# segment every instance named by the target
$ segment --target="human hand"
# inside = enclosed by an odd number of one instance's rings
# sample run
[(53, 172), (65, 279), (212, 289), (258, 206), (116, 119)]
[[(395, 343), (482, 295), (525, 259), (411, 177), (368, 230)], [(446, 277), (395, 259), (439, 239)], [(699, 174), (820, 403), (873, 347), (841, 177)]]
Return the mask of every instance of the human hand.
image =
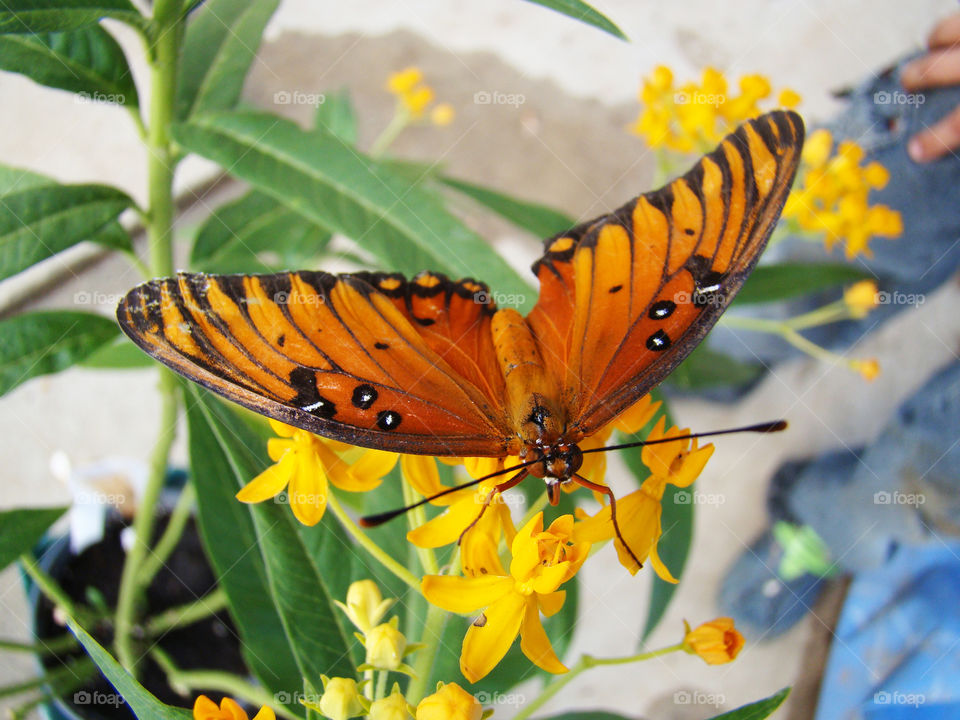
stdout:
[[(907, 64), (902, 71), (902, 81), (905, 89), (911, 92), (929, 88), (960, 84), (960, 13), (955, 13), (938, 22), (928, 38), (928, 52), (923, 56)], [(960, 104), (947, 115), (910, 138), (907, 147), (910, 157), (917, 162), (930, 162), (960, 147)]]

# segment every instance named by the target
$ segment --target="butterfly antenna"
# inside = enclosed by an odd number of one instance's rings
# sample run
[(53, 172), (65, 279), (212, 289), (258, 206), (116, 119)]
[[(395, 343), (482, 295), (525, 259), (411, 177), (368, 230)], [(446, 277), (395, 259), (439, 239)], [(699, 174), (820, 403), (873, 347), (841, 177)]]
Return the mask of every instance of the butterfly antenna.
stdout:
[(379, 526), (411, 510), (418, 508), (439, 498), (466, 488), (472, 487), (492, 478), (525, 468), (536, 463), (541, 460), (533, 460), (496, 471), (487, 475), (456, 486), (451, 487), (404, 507), (389, 511), (361, 517), (357, 520), (361, 526), (370, 528)]
[(779, 432), (785, 430), (788, 426), (787, 420), (778, 420), (734, 428), (715, 431), (688, 434), (651, 440), (645, 440), (584, 450), (583, 454), (633, 448), (682, 440), (710, 437), (744, 432), (765, 433)]

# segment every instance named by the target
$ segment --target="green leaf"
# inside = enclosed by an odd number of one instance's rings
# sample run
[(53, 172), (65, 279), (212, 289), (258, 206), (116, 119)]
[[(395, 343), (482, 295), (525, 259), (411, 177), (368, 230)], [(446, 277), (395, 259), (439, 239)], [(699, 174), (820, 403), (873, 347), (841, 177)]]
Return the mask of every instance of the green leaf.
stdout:
[(118, 235), (115, 231), (103, 232), (125, 210), (134, 206), (132, 199), (120, 190), (102, 185), (53, 185), (36, 186), (14, 191), (0, 197), (0, 280), (9, 277), (84, 240), (96, 241), (121, 250), (132, 249), (129, 236), (124, 232)]
[(344, 88), (334, 93), (325, 94), (323, 103), (318, 105), (315, 115), (315, 130), (326, 132), (352, 146), (356, 144), (357, 135), (355, 111), (348, 90)]
[(765, 371), (761, 364), (743, 363), (726, 354), (714, 351), (702, 343), (669, 375), (665, 382), (674, 387), (689, 391), (722, 385), (738, 386), (746, 384), (755, 379)]
[(441, 177), (440, 180), (446, 185), (464, 194), (498, 214), (512, 223), (542, 238), (547, 238), (570, 229), (577, 225), (574, 220), (562, 213), (545, 206), (519, 200), (487, 188), (450, 177)]
[(145, 29), (147, 21), (128, 0), (5, 0), (0, 9), (0, 34), (17, 33), (37, 33), (65, 31), (96, 24), (101, 18), (110, 17), (120, 20), (141, 30)]
[[(249, 655), (278, 673), (282, 663), (283, 674), (268, 678), (257, 672), (267, 686), (290, 692), (301, 688), (300, 676), (318, 682), (321, 674), (352, 677), (354, 664), (350, 655), (351, 631), (333, 601), (345, 597), (350, 565), (342, 560), (353, 553), (332, 517), (312, 528), (301, 528), (288, 507), (275, 501), (245, 506), (232, 496), (270, 464), (263, 442), (247, 424), (210, 395), (190, 385), (188, 408), (192, 469), (196, 478), (201, 520), (205, 541), (239, 624), (247, 629), (245, 643), (255, 643)], [(296, 670), (298, 686), (288, 686)], [(296, 668), (290, 667), (291, 654)]]
[(0, 321), (0, 396), (29, 379), (41, 375), (59, 372), (85, 359), (98, 349), (119, 336), (119, 328), (113, 320), (99, 315), (69, 311), (43, 311), (22, 314)]
[(181, 121), (192, 115), (230, 109), (235, 106), (240, 97), (245, 79), (261, 41), (264, 29), (279, 4), (279, 0), (256, 0), (252, 2), (239, 2), (235, 0), (209, 0), (192, 15), (187, 26), (179, 71), (175, 115)]
[(780, 264), (763, 265), (755, 268), (734, 300), (734, 304), (748, 304), (779, 301), (840, 285), (850, 284), (873, 276), (848, 264), (840, 263), (784, 263)]
[(165, 704), (155, 697), (141, 685), (91, 636), (72, 619), (68, 618), (68, 626), (89, 655), (114, 687), (122, 696), (135, 716), (140, 720), (187, 720), (192, 717), (191, 711), (184, 708), (173, 707)]
[(81, 100), (92, 102), (111, 102), (123, 105), (138, 106), (137, 90), (125, 56), (120, 46), (111, 35), (97, 24), (64, 32), (29, 35), (0, 35), (0, 69), (20, 73), (43, 85), (78, 93)]
[(109, 370), (141, 369), (155, 367), (155, 361), (124, 336), (119, 338), (115, 342), (104, 344), (78, 364), (88, 369)]
[(588, 4), (579, 0), (527, 0), (534, 3), (538, 4), (600, 29), (620, 39), (627, 40), (625, 35), (611, 20)]
[(230, 172), (329, 230), (347, 235), (378, 257), (386, 269), (412, 274), (427, 268), (458, 277), (482, 272), (483, 279), (499, 292), (522, 295), (531, 307), (534, 298), (529, 286), (498, 254), (445, 209), (438, 198), (420, 187), (413, 187), (386, 167), (327, 134), (302, 130), (293, 123), (269, 115), (239, 112), (202, 117), (174, 128), (175, 139), (184, 147), (230, 168)]
[(200, 228), (192, 250), (190, 262), (192, 268), (207, 272), (230, 273), (270, 272), (285, 268), (305, 269), (311, 266), (328, 245), (332, 235), (328, 231), (264, 193), (253, 191), (217, 209)]
[(52, 179), (44, 176), (27, 170), (6, 165), (0, 164), (0, 196), (4, 196), (15, 191), (21, 191), (46, 185), (53, 185), (58, 184)]
[(4, 569), (21, 555), (31, 550), (41, 538), (46, 531), (67, 509), (66, 507), (52, 507), (50, 508), (25, 508), (0, 511), (0, 570)]
[(748, 704), (716, 716), (710, 720), (761, 720), (771, 715), (786, 699), (790, 693), (791, 688), (784, 688), (777, 693), (765, 699)]

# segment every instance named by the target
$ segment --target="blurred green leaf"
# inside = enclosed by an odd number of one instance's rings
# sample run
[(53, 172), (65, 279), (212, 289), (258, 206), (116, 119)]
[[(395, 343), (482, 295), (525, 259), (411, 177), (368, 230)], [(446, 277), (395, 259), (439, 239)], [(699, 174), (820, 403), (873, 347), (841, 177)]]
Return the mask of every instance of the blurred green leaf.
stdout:
[(239, 2), (235, 0), (209, 0), (190, 17), (185, 35), (179, 71), (175, 115), (181, 121), (192, 115), (229, 109), (235, 106), (240, 97), (246, 76), (261, 42), (263, 31), (279, 4), (279, 0), (256, 0), (252, 2)]
[(137, 89), (125, 56), (120, 46), (108, 32), (97, 24), (57, 33), (27, 34), (11, 34), (0, 36), (0, 69), (22, 74), (43, 85), (78, 93), (78, 101), (107, 102), (136, 107), (138, 103)]
[(710, 720), (761, 720), (771, 715), (786, 699), (790, 693), (790, 688), (785, 688), (777, 693), (763, 700), (757, 701), (740, 707), (731, 711), (715, 716)]
[[(272, 643), (283, 662), (283, 675), (274, 675), (272, 683), (290, 683), (294, 674), (288, 663), (291, 652), (299, 672), (296, 687), (276, 686), (289, 692), (300, 689), (300, 677), (319, 679), (321, 674), (352, 676), (354, 663), (349, 652), (353, 640), (345, 618), (332, 602), (344, 598), (349, 578), (349, 563), (340, 562), (351, 549), (332, 517), (312, 528), (301, 528), (288, 507), (275, 501), (245, 506), (235, 500), (234, 494), (270, 464), (261, 439), (246, 423), (203, 390), (189, 386), (188, 416), (191, 441), (191, 466), (196, 480), (205, 544), (217, 560), (215, 570), (232, 557), (246, 568), (242, 578), (221, 578), (233, 610), (241, 608), (249, 624), (245, 642)], [(262, 647), (249, 653), (261, 663), (260, 673), (280, 669), (272, 650)], [(235, 566), (222, 567), (229, 576), (242, 574)], [(274, 632), (265, 632), (257, 618), (264, 618)], [(289, 649), (285, 650), (278, 645), (284, 635)], [(277, 635), (276, 623), (279, 618), (284, 633)]]
[(37, 33), (65, 31), (95, 24), (102, 18), (111, 17), (131, 25), (141, 30), (145, 29), (148, 22), (128, 0), (5, 0), (0, 9), (0, 34), (15, 33)]
[(316, 130), (326, 132), (352, 146), (356, 144), (357, 134), (355, 111), (347, 88), (343, 88), (333, 93), (327, 93), (324, 97), (324, 102), (317, 106), (314, 121)]
[(0, 197), (0, 280), (9, 277), (84, 240), (95, 241), (120, 250), (132, 250), (128, 233), (102, 232), (125, 210), (134, 206), (133, 201), (122, 191), (104, 185), (70, 185), (44, 184), (13, 191)]
[(711, 350), (707, 345), (702, 343), (670, 374), (664, 382), (678, 389), (689, 391), (724, 385), (737, 386), (747, 384), (763, 374), (765, 368), (759, 364), (743, 363), (725, 354)]
[(754, 269), (734, 300), (734, 304), (748, 304), (779, 301), (811, 293), (828, 288), (852, 283), (865, 279), (870, 279), (875, 277), (849, 264), (839, 263), (783, 263), (781, 264), (762, 265)]
[(66, 507), (51, 507), (49, 508), (24, 508), (0, 511), (0, 570), (4, 569), (21, 555), (31, 550), (37, 543), (48, 529), (67, 509)]
[(538, 4), (600, 29), (620, 39), (627, 40), (626, 36), (611, 20), (588, 4), (579, 0), (527, 0), (533, 3)]
[(226, 204), (212, 213), (199, 230), (191, 253), (190, 264), (193, 269), (214, 273), (274, 272), (281, 269), (309, 269), (328, 246), (331, 238), (330, 232), (266, 194), (255, 190), (234, 201)]
[(22, 314), (0, 321), (0, 395), (4, 394), (29, 379), (41, 375), (59, 372), (85, 359), (98, 349), (119, 336), (119, 328), (114, 320), (99, 315), (69, 311), (42, 311)]
[(84, 648), (116, 690), (120, 693), (138, 720), (187, 720), (192, 717), (191, 711), (184, 708), (173, 707), (165, 704), (155, 697), (141, 685), (90, 635), (71, 618), (67, 622), (70, 629)]
[(382, 164), (366, 157), (328, 134), (303, 131), (293, 123), (270, 115), (239, 112), (200, 117), (173, 130), (179, 144), (230, 169), (231, 173), (330, 230), (346, 234), (379, 258), (385, 269), (412, 274), (427, 268), (458, 277), (482, 271), (484, 280), (499, 292), (522, 295), (531, 307), (534, 299), (529, 286), (497, 253), (445, 209), (438, 197), (405, 181)]
[(526, 230), (539, 237), (544, 239), (573, 228), (577, 224), (573, 219), (560, 212), (539, 204), (519, 200), (491, 189), (449, 177), (440, 177), (441, 182), (485, 206), (517, 226)]
[(0, 196), (4, 196), (15, 191), (21, 191), (46, 185), (56, 185), (57, 183), (52, 179), (25, 169), (0, 164)]
[(155, 367), (156, 363), (153, 359), (123, 335), (114, 342), (105, 344), (100, 347), (79, 363), (80, 366), (88, 369), (109, 370), (141, 369)]

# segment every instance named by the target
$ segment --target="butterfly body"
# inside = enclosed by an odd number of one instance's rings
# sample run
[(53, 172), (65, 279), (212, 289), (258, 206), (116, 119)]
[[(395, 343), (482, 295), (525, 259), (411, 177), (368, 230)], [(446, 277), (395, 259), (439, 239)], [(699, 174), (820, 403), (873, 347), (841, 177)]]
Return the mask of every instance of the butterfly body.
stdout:
[(130, 291), (117, 309), (120, 326), (135, 343), (167, 366), (227, 398), (280, 421), (343, 442), (396, 452), (453, 456), (518, 457), (532, 464), (522, 471), (544, 479), (554, 501), (562, 483), (578, 477), (582, 456), (579, 443), (605, 426), (657, 384), (694, 349), (712, 327), (756, 263), (777, 220), (796, 171), (803, 142), (803, 122), (795, 113), (776, 111), (745, 123), (687, 173), (660, 190), (641, 195), (612, 213), (548, 239), (534, 271), (541, 285), (538, 302), (528, 315), (490, 304), (487, 286), (472, 279), (454, 281), (438, 273), (423, 272), (410, 280), (396, 273), (362, 272), (340, 275), (312, 271), (228, 276), (189, 274), (149, 281)]

